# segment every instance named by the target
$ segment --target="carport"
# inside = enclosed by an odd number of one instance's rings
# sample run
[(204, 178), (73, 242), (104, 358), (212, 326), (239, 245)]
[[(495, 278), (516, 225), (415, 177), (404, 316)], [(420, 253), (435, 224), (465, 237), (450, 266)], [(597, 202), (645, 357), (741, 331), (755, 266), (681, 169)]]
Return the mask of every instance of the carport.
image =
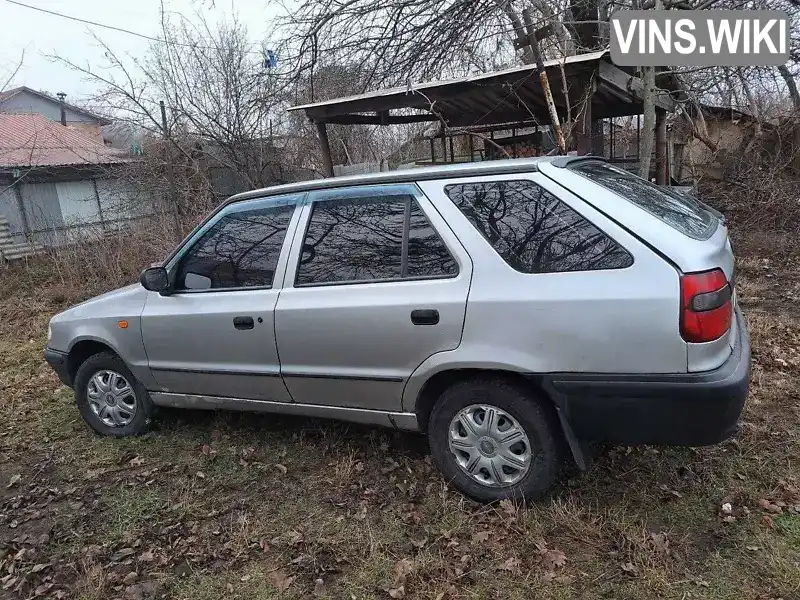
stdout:
[[(353, 125), (363, 124), (382, 125), (422, 122), (440, 123), (440, 129), (430, 139), (432, 162), (434, 158), (434, 138), (440, 139), (444, 162), (455, 162), (452, 137), (469, 133), (469, 159), (475, 158), (474, 139), (483, 140), (485, 147), (493, 145), (494, 132), (516, 130), (550, 125), (545, 95), (535, 65), (530, 64), (499, 71), (450, 80), (419, 83), (292, 107), (292, 111), (302, 110), (317, 127), (327, 176), (334, 175), (326, 124)], [(606, 50), (546, 61), (544, 65), (557, 111), (562, 122), (572, 117), (574, 137), (573, 149), (579, 154), (603, 154), (607, 141), (614, 161), (613, 124), (605, 130), (603, 119), (642, 115), (644, 82), (630, 69), (613, 65)], [(675, 110), (677, 85), (671, 75), (657, 77), (656, 112), (656, 182), (667, 183), (666, 114)], [(479, 152), (482, 160), (490, 153)]]

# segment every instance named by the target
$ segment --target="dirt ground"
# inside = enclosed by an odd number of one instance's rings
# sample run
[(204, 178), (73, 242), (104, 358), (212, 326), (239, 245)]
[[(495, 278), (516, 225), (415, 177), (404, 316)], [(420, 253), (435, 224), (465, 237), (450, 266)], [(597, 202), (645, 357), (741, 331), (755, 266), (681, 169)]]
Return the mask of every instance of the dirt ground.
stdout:
[(33, 264), (0, 271), (0, 598), (308, 598), (552, 598), (799, 599), (800, 593), (800, 253), (793, 241), (767, 234), (733, 242), (739, 256), (737, 289), (751, 332), (754, 364), (751, 393), (736, 438), (708, 448), (602, 447), (588, 473), (567, 472), (552, 497), (529, 507), (475, 505), (447, 486), (434, 468), (423, 436), (308, 419), (204, 412), (163, 412), (152, 432), (138, 439), (106, 439), (95, 436), (81, 421), (70, 391), (62, 386), (41, 358), (48, 317), (75, 300), (75, 291), (58, 284), (42, 285), (47, 268)]

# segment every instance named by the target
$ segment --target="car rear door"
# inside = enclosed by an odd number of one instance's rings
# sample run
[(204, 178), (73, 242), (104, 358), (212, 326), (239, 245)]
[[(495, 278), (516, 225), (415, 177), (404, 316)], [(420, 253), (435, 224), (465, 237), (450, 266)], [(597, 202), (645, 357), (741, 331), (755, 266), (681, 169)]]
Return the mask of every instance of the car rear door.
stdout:
[(283, 276), (285, 260), (296, 224), (303, 195), (238, 202), (226, 207), (193, 236), (167, 266), (174, 284), (174, 292), (165, 296), (152, 292), (148, 293), (142, 317), (142, 335), (151, 371), (162, 392), (276, 401), (292, 401), (280, 377), (280, 368), (274, 334), (274, 310)]
[(282, 376), (295, 402), (380, 410), (400, 410), (402, 389), (413, 370), (432, 354), (457, 348), (461, 340), (472, 269), (469, 256), (429, 200), (411, 183), (324, 190), (310, 193), (302, 213), (288, 263), (284, 285), (276, 307), (275, 326)]

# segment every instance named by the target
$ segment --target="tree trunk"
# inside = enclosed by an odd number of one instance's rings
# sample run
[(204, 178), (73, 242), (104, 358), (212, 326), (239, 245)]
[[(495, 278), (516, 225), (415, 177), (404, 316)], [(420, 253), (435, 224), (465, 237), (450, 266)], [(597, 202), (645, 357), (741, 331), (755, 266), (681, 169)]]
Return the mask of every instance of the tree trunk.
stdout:
[(640, 160), (639, 171), (639, 175), (645, 179), (649, 179), (651, 157), (654, 145), (655, 137), (656, 116), (655, 105), (655, 67), (644, 67), (643, 79), (644, 83), (643, 111), (644, 115), (639, 147), (639, 156)]
[(793, 143), (795, 152), (800, 151), (800, 122), (797, 118), (800, 113), (800, 95), (796, 83), (792, 74), (785, 65), (778, 66), (778, 71), (785, 81), (791, 98), (794, 110), (795, 120), (793, 124), (794, 130), (794, 136)]
[(578, 53), (584, 52), (595, 49), (600, 46), (599, 28), (597, 23), (599, 15), (599, 4), (598, 0), (570, 0), (569, 6), (573, 19), (570, 28), (575, 41), (575, 46)]
[[(520, 17), (515, 11), (508, 0), (494, 0), (498, 6), (506, 15), (511, 22), (517, 39), (525, 39), (526, 33), (523, 23)], [(533, 50), (529, 45), (523, 45), (523, 64), (533, 64), (535, 61)]]

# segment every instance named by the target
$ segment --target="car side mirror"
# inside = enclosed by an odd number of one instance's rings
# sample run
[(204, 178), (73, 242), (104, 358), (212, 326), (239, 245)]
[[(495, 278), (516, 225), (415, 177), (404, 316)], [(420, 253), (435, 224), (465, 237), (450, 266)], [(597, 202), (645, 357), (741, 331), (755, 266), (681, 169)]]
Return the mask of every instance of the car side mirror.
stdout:
[(140, 282), (145, 289), (163, 294), (168, 293), (170, 286), (167, 270), (162, 266), (154, 266), (146, 269), (141, 273)]

